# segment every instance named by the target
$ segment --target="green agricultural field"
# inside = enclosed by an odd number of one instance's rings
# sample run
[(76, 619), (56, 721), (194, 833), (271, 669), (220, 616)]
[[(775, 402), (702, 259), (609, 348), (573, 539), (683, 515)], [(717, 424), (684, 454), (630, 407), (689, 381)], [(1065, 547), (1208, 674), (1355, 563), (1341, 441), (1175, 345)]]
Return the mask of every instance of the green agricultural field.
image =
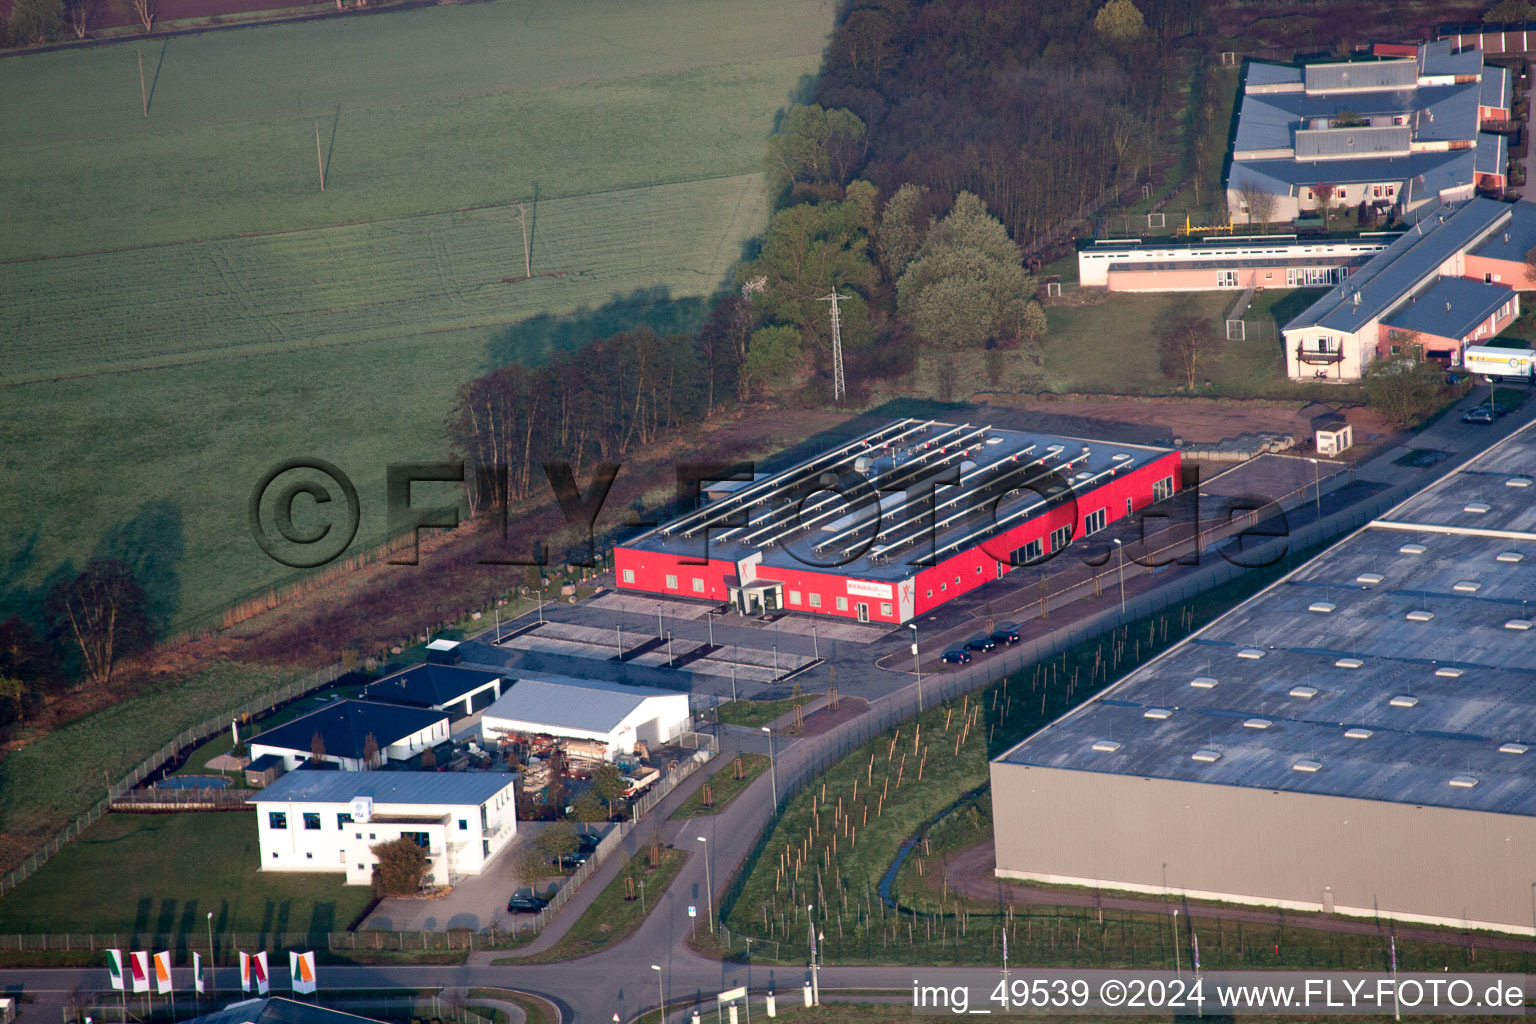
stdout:
[(371, 901), (367, 886), (349, 886), (335, 874), (261, 874), (256, 816), (248, 811), (159, 815), (113, 814), (103, 818), (0, 903), (0, 926), (9, 932), (34, 933), (84, 932), (131, 934), (205, 933), (207, 912), (213, 912), (216, 932), (304, 933), (321, 934), (345, 930)]
[[(774, 119), (811, 81), (834, 16), (831, 0), (723, 0), (703, 6), (685, 0), (575, 1), (551, 7), (496, 1), (20, 56), (0, 64), (0, 335), (7, 339), (0, 432), (11, 487), (0, 497), (0, 556), (8, 563), (0, 608), (34, 615), (53, 575), (149, 534), (160, 562), (150, 595), (172, 627), (207, 622), (228, 600), (290, 574), (256, 549), (245, 522), (245, 503), (256, 480), (279, 459), (318, 455), (352, 475), (364, 500), (355, 551), (384, 536), (384, 466), (444, 457), (442, 424), (458, 384), (512, 358), (535, 360), (644, 321), (663, 331), (690, 331), (767, 214), (759, 173)], [(525, 280), (520, 202), (525, 202), (535, 278)], [(151, 95), (148, 119), (139, 110), (138, 61), (141, 49)], [(318, 190), (316, 127), (327, 168), (326, 191)]]

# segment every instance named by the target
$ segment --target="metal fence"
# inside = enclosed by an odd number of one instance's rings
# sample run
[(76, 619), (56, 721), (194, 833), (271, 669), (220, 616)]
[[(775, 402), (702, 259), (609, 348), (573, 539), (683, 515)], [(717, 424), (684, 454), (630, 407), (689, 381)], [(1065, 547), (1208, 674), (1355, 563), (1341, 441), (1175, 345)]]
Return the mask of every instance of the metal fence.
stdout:
[[(1276, 564), (1290, 551), (1306, 549), (1358, 529), (1425, 485), (1421, 481), (1393, 487), (1367, 502), (1320, 519), (1284, 537), (1278, 537), (1244, 551), (1244, 565), (1218, 556), (1182, 579), (1126, 601), (1123, 611), (1117, 606), (1071, 622), (995, 656), (941, 676), (929, 676), (922, 681), (921, 707), (930, 708), (1057, 656), (1076, 645), (1129, 621), (1143, 618), (1193, 598), (1240, 575), (1254, 566)], [(792, 746), (777, 758), (779, 804), (763, 810), (743, 828), (758, 828), (758, 843), (734, 874), (719, 905), (721, 921), (728, 917), (771, 836), (771, 827), (781, 808), (819, 773), (885, 731), (916, 716), (919, 710), (915, 702), (871, 708), (869, 712), (831, 730), (815, 753), (795, 760)], [(765, 957), (779, 959), (779, 941), (748, 936), (720, 925), (719, 933), (728, 949), (754, 947)]]
[(43, 844), (14, 869), (0, 876), (0, 896), (6, 895), (108, 812), (113, 803), (125, 797), (133, 788), (172, 761), (183, 751), (227, 728), (231, 720), (247, 715), (257, 715), (330, 683), (344, 673), (344, 667), (337, 663), (282, 685), (220, 714), (212, 716), (181, 732), (111, 785), (106, 796)]

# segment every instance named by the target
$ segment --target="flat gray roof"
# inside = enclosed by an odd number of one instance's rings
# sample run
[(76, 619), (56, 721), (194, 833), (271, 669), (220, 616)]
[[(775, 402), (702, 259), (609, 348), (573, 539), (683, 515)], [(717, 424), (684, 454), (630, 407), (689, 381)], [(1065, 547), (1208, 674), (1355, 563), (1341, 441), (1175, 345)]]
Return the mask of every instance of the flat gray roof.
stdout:
[(497, 718), (593, 732), (609, 732), (648, 699), (660, 697), (681, 697), (686, 700), (686, 694), (676, 691), (556, 676), (522, 677), (503, 696), (484, 711), (482, 718)]
[(286, 802), (346, 803), (359, 796), (370, 797), (376, 805), (402, 804), (480, 805), (513, 783), (518, 777), (513, 773), (469, 772), (414, 772), (381, 770), (377, 771), (291, 771), (251, 796), (249, 803)]
[[(763, 565), (879, 580), (903, 581), (960, 550), (968, 549), (1065, 503), (1077, 501), (1082, 515), (1096, 509), (1092, 496), (1116, 478), (1172, 454), (1172, 449), (1001, 429), (982, 422), (957, 424), (907, 417), (774, 474), (618, 545), (627, 549), (734, 562), (761, 552)], [(827, 480), (845, 489), (841, 494), (827, 489)]]
[(1536, 478), (1536, 429), (1526, 428), (1462, 470), (1456, 471), (1001, 756), (1008, 763), (1536, 816), (1536, 630), (1516, 628), (1536, 611), (1536, 486), (1510, 486)]

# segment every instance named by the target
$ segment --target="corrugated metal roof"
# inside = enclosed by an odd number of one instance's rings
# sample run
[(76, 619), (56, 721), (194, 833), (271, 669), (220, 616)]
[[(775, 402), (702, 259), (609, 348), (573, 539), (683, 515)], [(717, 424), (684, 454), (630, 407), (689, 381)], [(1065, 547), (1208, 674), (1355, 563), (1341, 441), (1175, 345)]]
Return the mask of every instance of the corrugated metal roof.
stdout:
[(309, 753), (315, 733), (321, 736), (328, 757), (360, 758), (364, 756), (367, 736), (371, 733), (380, 749), (447, 719), (445, 713), (418, 708), (353, 700), (342, 700), (250, 738), (250, 743)]
[[(1504, 629), (1503, 623), (1536, 588), (1536, 563), (1500, 564), (1494, 556), (1513, 542), (1494, 536), (1423, 534), (1428, 552), (1410, 557), (1397, 552), (1406, 531), (1376, 525), (1357, 533), (1001, 756), (1009, 763), (1522, 815), (1536, 815), (1536, 763), (1503, 748), (1528, 742), (1532, 691), (1536, 684), (1527, 635)], [(1393, 522), (1463, 527), (1471, 519), (1460, 510), (1468, 495), (1485, 488), (1495, 509), (1482, 517), (1491, 529), (1515, 529), (1536, 518), (1530, 503), (1502, 497), (1504, 480), (1536, 474), (1536, 432), (1528, 431), (1434, 484), (1391, 513)], [(1430, 624), (1404, 623), (1403, 610), (1429, 606), (1437, 613)], [(1484, 586), (1475, 597), (1456, 592), (1453, 585), (1473, 573)], [(1188, 686), (1193, 675), (1219, 675), (1221, 686), (1206, 690)], [(1306, 608), (1322, 596), (1338, 604), (1331, 615), (1310, 614)], [(1268, 652), (1261, 660), (1241, 660), (1236, 652), (1254, 644)], [(1382, 583), (1363, 586), (1354, 581), (1369, 567), (1384, 576)], [(1173, 708), (1175, 713), (1159, 721), (1144, 717), (1148, 708)], [(1318, 691), (1309, 700), (1289, 696), (1301, 684)], [(1449, 783), (1458, 774), (1477, 778), (1474, 789)], [(1436, 669), (1452, 664), (1465, 670), (1457, 677), (1441, 676)], [(1359, 668), (1337, 668), (1340, 656), (1359, 657)], [(1221, 753), (1215, 762), (1193, 759), (1203, 749)], [(1297, 761), (1315, 762), (1317, 771), (1294, 771)], [(1412, 706), (1393, 706), (1392, 697), (1416, 697)], [(1262, 729), (1245, 726), (1255, 716), (1270, 723)]]
[(1507, 286), (1462, 278), (1442, 277), (1426, 291), (1382, 319), (1382, 323), (1389, 327), (1458, 340), (1472, 333), (1480, 324), (1514, 296), (1513, 290)]
[(377, 771), (289, 772), (252, 796), (249, 803), (283, 802), (346, 803), (356, 797), (369, 797), (378, 805), (398, 804), (461, 805), (483, 803), (515, 782), (516, 773), (478, 772), (421, 772), (381, 770)]
[(1474, 164), (1476, 173), (1505, 175), (1507, 167), (1507, 144), (1505, 135), (1485, 134), (1479, 136), (1475, 152)]
[(1480, 102), (1482, 106), (1505, 109), (1509, 109), (1512, 92), (1510, 69), (1500, 67), (1488, 67), (1483, 74), (1480, 91)]
[(1536, 202), (1523, 200), (1510, 205), (1511, 218), (1487, 240), (1471, 251), (1479, 256), (1518, 263), (1523, 263), (1527, 252), (1536, 246)]
[(1285, 331), (1316, 326), (1345, 333), (1354, 333), (1420, 287), (1442, 264), (1511, 215), (1509, 205), (1481, 198), (1470, 201), (1446, 217), (1421, 222), (1375, 256), (1342, 283), (1330, 289), (1310, 307), (1284, 327)]
[(1416, 85), (1418, 78), (1418, 63), (1411, 59), (1389, 59), (1383, 60), (1342, 63), (1310, 64), (1304, 68), (1304, 89), (1309, 94), (1340, 92), (1363, 92), (1399, 89)]
[(1309, 159), (1342, 156), (1367, 156), (1372, 154), (1409, 153), (1412, 140), (1412, 130), (1408, 125), (1398, 126), (1362, 127), (1297, 130), (1294, 139), (1294, 151), (1297, 159)]
[(601, 733), (609, 732), (647, 700), (659, 698), (688, 699), (686, 694), (666, 690), (555, 676), (537, 678), (520, 678), (504, 695), (485, 710), (482, 718), (496, 718)]
[(1418, 59), (1421, 74), (1425, 76), (1468, 75), (1484, 72), (1484, 61), (1482, 52), (1474, 47), (1455, 52), (1454, 40), (1442, 39), (1423, 44), (1420, 48)]

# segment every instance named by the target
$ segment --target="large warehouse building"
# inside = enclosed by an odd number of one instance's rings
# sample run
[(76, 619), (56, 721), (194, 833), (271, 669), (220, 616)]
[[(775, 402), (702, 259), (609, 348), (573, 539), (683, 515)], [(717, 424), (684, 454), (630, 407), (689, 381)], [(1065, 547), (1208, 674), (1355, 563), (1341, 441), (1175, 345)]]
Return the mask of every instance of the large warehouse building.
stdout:
[(998, 758), (991, 765), (998, 875), (1004, 877), (1536, 934), (1536, 695), (1536, 490), (1536, 431), (1528, 427), (1402, 504)]
[(745, 614), (784, 609), (888, 623), (903, 623), (1018, 567), (1051, 557), (1071, 542), (1171, 495), (1181, 485), (1178, 451), (995, 429), (989, 426), (902, 419), (771, 476), (725, 492), (725, 496), (616, 548), (617, 585), (622, 589), (729, 602)]

